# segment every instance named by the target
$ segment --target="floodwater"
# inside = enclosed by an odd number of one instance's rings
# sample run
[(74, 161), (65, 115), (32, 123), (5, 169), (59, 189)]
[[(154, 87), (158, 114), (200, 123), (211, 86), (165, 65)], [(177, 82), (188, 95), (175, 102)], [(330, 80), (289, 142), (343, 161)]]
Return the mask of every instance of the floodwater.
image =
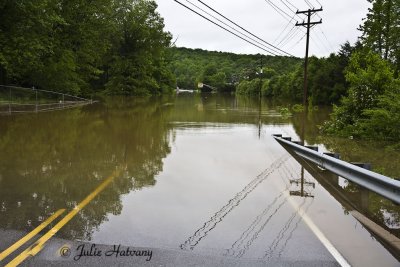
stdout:
[(23, 114), (0, 116), (0, 230), (31, 231), (57, 210), (64, 208), (72, 210), (118, 167), (125, 170), (66, 225), (58, 232), (57, 237), (69, 240), (79, 240), (97, 243), (168, 249), (198, 254), (276, 262), (325, 264), (335, 260), (317, 233), (321, 232), (333, 247), (353, 266), (399, 266), (397, 252), (390, 249), (352, 216), (352, 211), (357, 210), (395, 236), (400, 237), (400, 208), (391, 202), (361, 188), (340, 177), (302, 165), (272, 138), (272, 134), (281, 134), (297, 139), (303, 137), (306, 143), (318, 145), (320, 150), (340, 153), (345, 160), (357, 162), (371, 162), (374, 170), (392, 177), (400, 177), (400, 153), (377, 142), (362, 142), (346, 138), (333, 138), (320, 135), (317, 126), (329, 117), (329, 108), (321, 108), (308, 114), (281, 115), (279, 111), (287, 103), (255, 100), (224, 95), (181, 94), (173, 97), (150, 99), (124, 98), (109, 98), (92, 105), (67, 110), (33, 114)]

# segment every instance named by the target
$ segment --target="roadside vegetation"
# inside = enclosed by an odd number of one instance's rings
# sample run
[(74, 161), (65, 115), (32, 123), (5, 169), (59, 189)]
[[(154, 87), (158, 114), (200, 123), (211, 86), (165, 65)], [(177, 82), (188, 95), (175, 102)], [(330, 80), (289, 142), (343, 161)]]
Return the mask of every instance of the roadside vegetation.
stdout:
[(0, 1), (0, 84), (14, 84), (80, 95), (104, 92), (109, 94), (136, 95), (159, 94), (171, 91), (176, 81), (167, 65), (169, 55), (167, 49), (170, 45), (172, 36), (164, 30), (163, 20), (156, 11), (157, 4), (153, 1), (139, 0), (119, 0), (115, 1), (97, 0), (89, 2), (78, 0), (17, 0), (13, 1)]

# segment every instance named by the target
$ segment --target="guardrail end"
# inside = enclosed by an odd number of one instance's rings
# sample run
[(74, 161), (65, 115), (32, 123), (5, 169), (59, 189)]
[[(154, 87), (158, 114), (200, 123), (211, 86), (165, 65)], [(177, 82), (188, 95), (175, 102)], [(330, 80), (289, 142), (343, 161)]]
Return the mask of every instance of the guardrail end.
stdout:
[(277, 137), (281, 137), (282, 139), (282, 134), (274, 134), (271, 136)]

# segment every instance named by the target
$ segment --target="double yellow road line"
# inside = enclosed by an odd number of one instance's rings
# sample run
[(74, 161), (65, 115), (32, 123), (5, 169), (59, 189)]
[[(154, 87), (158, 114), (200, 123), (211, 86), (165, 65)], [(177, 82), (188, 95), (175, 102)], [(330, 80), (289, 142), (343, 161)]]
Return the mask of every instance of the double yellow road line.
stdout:
[[(123, 168), (118, 168), (108, 177), (91, 193), (78, 205), (72, 210), (51, 229), (32, 245), (25, 250), (5, 266), (7, 267), (12, 267), (17, 266), (29, 257), (34, 256), (41, 251), (45, 243), (57, 233), (61, 229), (84, 208), (88, 204), (101, 192), (113, 181), (113, 179), (119, 176)], [(0, 253), (0, 262), (4, 260), (8, 256), (39, 233), (43, 229), (65, 212), (65, 209), (60, 209), (40, 225), (24, 237), (15, 243), (4, 251)]]

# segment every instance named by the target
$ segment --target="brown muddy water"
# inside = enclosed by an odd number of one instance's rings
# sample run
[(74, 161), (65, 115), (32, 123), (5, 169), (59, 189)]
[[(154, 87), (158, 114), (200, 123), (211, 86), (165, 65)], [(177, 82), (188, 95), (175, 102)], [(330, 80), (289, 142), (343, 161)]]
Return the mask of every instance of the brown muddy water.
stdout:
[(17, 114), (0, 116), (0, 229), (30, 231), (60, 208), (71, 210), (86, 197), (117, 168), (125, 170), (67, 224), (61, 230), (56, 236), (64, 239), (88, 241), (100, 244), (119, 244), (190, 251), (207, 255), (276, 261), (303, 262), (322, 262), (332, 256), (316, 233), (314, 225), (352, 266), (397, 266), (396, 253), (390, 250), (350, 214), (352, 210), (357, 210), (394, 235), (400, 237), (400, 207), (337, 176), (305, 168), (272, 138), (272, 134), (282, 134), (297, 139), (304, 137), (306, 143), (318, 145), (320, 150), (340, 153), (344, 160), (371, 163), (374, 170), (392, 177), (400, 177), (400, 153), (385, 147), (382, 143), (322, 136), (316, 127), (329, 117), (329, 108), (321, 108), (306, 115), (300, 113), (285, 117), (278, 111), (288, 103), (254, 100), (214, 94), (183, 94), (172, 97), (143, 99), (133, 98), (109, 98), (92, 105), (66, 110), (33, 114)]

